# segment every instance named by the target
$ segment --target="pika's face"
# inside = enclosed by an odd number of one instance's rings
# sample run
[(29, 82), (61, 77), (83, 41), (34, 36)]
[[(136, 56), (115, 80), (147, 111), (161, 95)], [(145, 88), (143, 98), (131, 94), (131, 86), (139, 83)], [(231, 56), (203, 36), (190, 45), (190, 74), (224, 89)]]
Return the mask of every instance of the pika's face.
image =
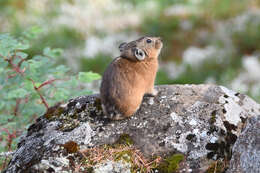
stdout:
[(144, 60), (148, 58), (157, 58), (160, 52), (163, 45), (162, 41), (160, 37), (142, 37), (136, 40), (128, 43), (122, 43), (119, 47), (121, 53), (121, 57), (129, 59), (135, 61), (140, 61)]

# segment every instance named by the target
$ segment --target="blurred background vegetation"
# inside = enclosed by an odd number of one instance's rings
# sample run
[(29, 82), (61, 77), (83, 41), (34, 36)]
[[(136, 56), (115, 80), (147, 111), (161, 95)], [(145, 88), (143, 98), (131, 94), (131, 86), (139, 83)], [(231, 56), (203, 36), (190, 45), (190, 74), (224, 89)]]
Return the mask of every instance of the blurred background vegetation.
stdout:
[[(121, 42), (130, 41), (142, 36), (161, 36), (165, 42), (160, 58), (160, 67), (157, 77), (156, 84), (187, 84), (212, 83), (225, 86), (248, 95), (260, 103), (260, 0), (135, 0), (60, 0), (0, 0), (0, 33), (8, 32), (15, 36), (19, 35), (29, 28), (37, 26), (43, 31), (37, 38), (33, 40), (30, 48), (25, 51), (29, 58), (41, 53), (45, 47), (62, 48), (64, 53), (57, 63), (70, 67), (72, 72), (91, 71), (101, 74), (112, 59), (119, 55), (118, 46)], [(90, 89), (97, 92), (99, 88), (95, 85)], [(0, 136), (0, 143), (6, 139)]]

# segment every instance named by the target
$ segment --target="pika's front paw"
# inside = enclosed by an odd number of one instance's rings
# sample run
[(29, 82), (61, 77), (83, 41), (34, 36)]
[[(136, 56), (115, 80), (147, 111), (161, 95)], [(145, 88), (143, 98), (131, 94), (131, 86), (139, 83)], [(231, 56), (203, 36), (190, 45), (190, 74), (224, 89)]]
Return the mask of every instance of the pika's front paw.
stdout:
[(158, 91), (155, 89), (152, 90), (152, 95), (155, 96), (158, 94)]
[(152, 89), (152, 91), (148, 92), (145, 94), (146, 96), (155, 97), (158, 93), (159, 92), (155, 89)]

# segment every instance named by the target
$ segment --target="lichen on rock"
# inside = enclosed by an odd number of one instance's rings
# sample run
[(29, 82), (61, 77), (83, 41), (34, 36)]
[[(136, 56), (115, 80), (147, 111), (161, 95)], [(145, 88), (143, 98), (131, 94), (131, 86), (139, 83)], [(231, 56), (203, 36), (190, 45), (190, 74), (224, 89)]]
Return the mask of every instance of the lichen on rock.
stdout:
[(116, 162), (108, 161), (107, 162), (96, 165), (93, 169), (93, 173), (112, 173), (110, 172), (117, 173), (131, 173), (130, 169), (131, 167), (132, 166), (128, 163), (121, 160)]

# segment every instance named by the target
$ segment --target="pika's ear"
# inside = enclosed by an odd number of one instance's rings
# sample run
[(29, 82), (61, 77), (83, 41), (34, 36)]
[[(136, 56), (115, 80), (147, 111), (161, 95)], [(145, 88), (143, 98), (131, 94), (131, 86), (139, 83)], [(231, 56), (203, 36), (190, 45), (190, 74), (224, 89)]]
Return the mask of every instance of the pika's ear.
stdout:
[(128, 43), (124, 42), (120, 44), (119, 47), (120, 52), (122, 52), (127, 44)]
[(145, 53), (142, 49), (136, 48), (135, 47), (134, 53), (135, 57), (139, 60), (140, 60), (140, 61), (145, 59)]

